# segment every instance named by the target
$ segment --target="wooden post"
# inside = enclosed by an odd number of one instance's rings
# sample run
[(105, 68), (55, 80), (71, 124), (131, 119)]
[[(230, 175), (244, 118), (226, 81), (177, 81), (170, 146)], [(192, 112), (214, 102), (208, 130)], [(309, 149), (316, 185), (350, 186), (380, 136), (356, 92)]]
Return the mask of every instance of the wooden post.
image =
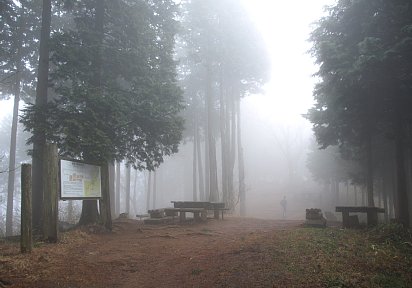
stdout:
[(101, 167), (101, 188), (102, 198), (99, 200), (100, 214), (102, 224), (109, 230), (112, 230), (112, 225), (110, 198), (110, 192), (109, 171), (109, 167), (108, 163), (104, 163)]
[(43, 175), (44, 175), (43, 190), (43, 235), (44, 239), (50, 242), (57, 242), (58, 238), (58, 192), (59, 188), (58, 173), (58, 163), (57, 148), (56, 144), (47, 144), (44, 150)]
[(31, 200), (32, 196), (31, 171), (31, 164), (22, 164), (21, 173), (21, 225), (21, 253), (30, 253), (32, 250), (32, 205)]

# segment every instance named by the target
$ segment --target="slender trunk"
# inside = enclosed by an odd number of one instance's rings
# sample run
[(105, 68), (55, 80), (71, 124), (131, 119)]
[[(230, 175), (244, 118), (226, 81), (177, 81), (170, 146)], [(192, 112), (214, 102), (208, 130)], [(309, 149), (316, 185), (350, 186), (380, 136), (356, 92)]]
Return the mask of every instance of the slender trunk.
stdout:
[(197, 189), (197, 132), (196, 132), (198, 128), (197, 126), (197, 122), (196, 111), (195, 112), (196, 106), (194, 105), (193, 121), (194, 125), (193, 134), (193, 157), (192, 176), (192, 181), (193, 201), (197, 201), (197, 194), (198, 196)]
[(209, 149), (209, 135), (209, 125), (207, 109), (208, 109), (207, 100), (206, 102), (206, 111), (205, 116), (206, 114), (205, 133), (205, 151), (204, 149), (205, 155), (205, 179), (204, 177), (205, 183), (205, 190), (204, 194), (205, 196), (204, 200), (209, 200), (210, 194), (210, 168)]
[(340, 194), (339, 196), (340, 192), (339, 181), (336, 179), (334, 179), (334, 183), (336, 196), (336, 204), (339, 205), (340, 203)]
[(153, 172), (149, 171), (148, 179), (148, 183), (146, 197), (146, 209), (149, 210), (150, 210), (150, 202), (151, 186), (151, 177), (152, 173)]
[(367, 143), (366, 143), (367, 163), (367, 185), (368, 205), (370, 207), (374, 207), (375, 205), (374, 201), (373, 180), (374, 179), (373, 172), (373, 161), (372, 140), (372, 136), (368, 135)]
[(227, 127), (230, 127), (230, 132), (227, 136), (228, 146), (229, 152), (227, 156), (228, 158), (228, 191), (232, 204), (232, 206), (236, 205), (236, 202), (234, 194), (234, 171), (236, 155), (236, 133), (237, 129), (236, 120), (235, 95), (234, 91), (231, 91), (230, 100), (230, 118), (228, 114), (227, 123), (228, 121)]
[(6, 218), (6, 236), (11, 236), (13, 228), (13, 204), (14, 196), (15, 174), (16, 147), (17, 133), (18, 115), (20, 95), (21, 69), (22, 69), (21, 60), (21, 45), (20, 45), (17, 52), (18, 56), (18, 65), (16, 74), (16, 78), (14, 90), (14, 102), (12, 122), (11, 133), (10, 147), (8, 177), (7, 209)]
[(115, 169), (114, 164), (115, 163), (111, 162), (108, 165), (109, 173), (109, 186), (110, 202), (110, 206), (111, 216), (113, 219), (116, 215), (115, 198), (116, 193), (115, 192)]
[(408, 200), (406, 180), (405, 161), (405, 155), (403, 138), (404, 134), (402, 125), (401, 120), (399, 120), (397, 129), (396, 134), (395, 147), (396, 145), (396, 157), (397, 191), (397, 199), (399, 212), (397, 213), (399, 221), (406, 227), (409, 227), (409, 220)]
[(361, 190), (362, 198), (362, 206), (365, 206), (366, 204), (366, 196), (365, 198), (366, 194), (364, 185)]
[(133, 191), (133, 204), (134, 214), (137, 214), (137, 185), (138, 171), (137, 169), (133, 169), (135, 170), (134, 182)]
[[(223, 201), (228, 208), (229, 201), (228, 192), (228, 177), (227, 172), (228, 168), (227, 157), (228, 153), (227, 146), (227, 141), (226, 137), (227, 133), (226, 118), (226, 113), (227, 107), (225, 99), (225, 91), (222, 74), (220, 80), (220, 91), (219, 96), (220, 104), (220, 119), (221, 153), (221, 163), (222, 167), (221, 171), (222, 175), (221, 177), (222, 181), (222, 191)], [(223, 72), (221, 70), (221, 75)]]
[(203, 202), (206, 199), (205, 194), (204, 177), (203, 172), (203, 168), (201, 152), (201, 143), (199, 130), (199, 126), (198, 126), (195, 132), (197, 136), (196, 137), (197, 153), (199, 181), (199, 190), (200, 198)]
[[(43, 151), (46, 143), (45, 132), (42, 128), (38, 128), (33, 130), (33, 146), (32, 169), (32, 195), (33, 199), (32, 204), (32, 210), (33, 232), (38, 235), (42, 229), (43, 191), (43, 181), (44, 177), (43, 172)], [(43, 0), (42, 15), (42, 19), (40, 39), (39, 60), (35, 103), (36, 107), (42, 109), (46, 106), (47, 102), (48, 75), (49, 67), (49, 46), (51, 17), (51, 0)], [(46, 122), (45, 115), (39, 115), (37, 126), (39, 127), (44, 127)]]
[(246, 197), (245, 180), (244, 163), (243, 154), (243, 150), (241, 138), (241, 127), (240, 102), (240, 98), (237, 102), (237, 132), (238, 140), (237, 138), (238, 148), (238, 159), (239, 181), (239, 189), (240, 211), (240, 216), (246, 216)]
[(153, 188), (153, 209), (156, 209), (156, 198), (157, 190), (156, 192), (157, 188), (157, 171), (154, 171)]
[(349, 200), (349, 183), (347, 180), (345, 184), (346, 186), (346, 205), (350, 205)]
[[(385, 213), (384, 212), (385, 222), (387, 223), (389, 222), (389, 218), (388, 203), (388, 199), (387, 182), (387, 174), (385, 173), (383, 173), (382, 178), (382, 187), (383, 201)], [(383, 169), (385, 169), (384, 167)]]
[(68, 209), (68, 214), (67, 219), (68, 217), (68, 222), (72, 223), (73, 221), (74, 216), (73, 218), (74, 211), (73, 202), (72, 200), (68, 200), (67, 211)]
[(211, 74), (212, 72), (209, 64), (207, 68), (206, 85), (207, 111), (208, 130), (209, 166), (209, 200), (213, 202), (218, 201), (218, 185), (217, 181), (218, 179), (217, 174), (216, 151), (215, 139), (214, 130), (214, 97), (211, 85), (212, 85), (212, 79)]
[(130, 188), (131, 182), (131, 168), (129, 164), (126, 164), (126, 201), (126, 211), (125, 211), (128, 215), (130, 212)]
[(357, 187), (358, 186), (354, 185), (354, 198), (355, 196), (354, 203), (356, 207), (358, 204), (357, 198), (358, 199)]
[(117, 162), (116, 169), (116, 201), (115, 205), (116, 209), (115, 208), (116, 214), (117, 215), (119, 215), (121, 213), (120, 206), (120, 194), (121, 188), (120, 190), (121, 180), (121, 162)]

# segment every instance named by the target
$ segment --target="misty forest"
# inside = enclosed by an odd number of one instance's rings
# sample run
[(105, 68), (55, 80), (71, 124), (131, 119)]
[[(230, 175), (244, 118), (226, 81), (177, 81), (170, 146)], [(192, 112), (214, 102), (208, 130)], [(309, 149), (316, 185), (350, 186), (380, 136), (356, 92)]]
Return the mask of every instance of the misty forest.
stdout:
[(314, 1), (214, 0), (0, 0), (0, 287), (412, 287), (412, 0), (318, 0)]

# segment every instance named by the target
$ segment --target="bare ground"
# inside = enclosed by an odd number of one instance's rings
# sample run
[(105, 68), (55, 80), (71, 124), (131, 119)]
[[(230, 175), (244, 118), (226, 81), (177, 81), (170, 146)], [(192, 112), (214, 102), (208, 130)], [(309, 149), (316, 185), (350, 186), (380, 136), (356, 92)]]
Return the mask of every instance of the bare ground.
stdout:
[[(94, 226), (61, 234), (61, 239), (58, 244), (37, 243), (32, 253), (24, 255), (19, 254), (18, 243), (0, 243), (0, 287), (165, 287), (290, 287), (299, 285), (293, 282), (292, 275), (284, 274), (281, 266), (268, 251), (276, 246), (277, 236), (284, 230), (295, 229), (302, 221), (279, 221), (228, 217), (223, 220), (210, 220), (202, 223), (189, 223), (181, 225), (164, 225), (160, 226), (144, 225), (138, 220), (116, 219), (112, 233), (104, 231)], [(313, 287), (319, 286), (313, 283)]]

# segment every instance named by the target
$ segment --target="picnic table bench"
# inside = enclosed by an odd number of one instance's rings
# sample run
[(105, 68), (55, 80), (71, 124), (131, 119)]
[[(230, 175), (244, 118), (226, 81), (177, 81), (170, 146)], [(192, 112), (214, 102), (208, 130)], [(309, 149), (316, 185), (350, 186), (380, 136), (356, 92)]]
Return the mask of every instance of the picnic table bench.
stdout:
[(214, 217), (215, 219), (219, 219), (219, 214), (221, 213), (223, 220), (224, 211), (230, 210), (227, 208), (225, 208), (225, 203), (221, 202), (215, 202), (195, 201), (172, 201), (170, 202), (174, 204), (174, 208), (193, 208), (191, 209), (197, 208), (201, 208), (207, 210), (213, 210), (214, 212)]
[(384, 213), (385, 211), (384, 209), (379, 207), (365, 206), (336, 206), (336, 212), (341, 212), (342, 214), (342, 221), (343, 227), (348, 228), (352, 226), (352, 222), (349, 213), (366, 213), (367, 215), (367, 225), (370, 226), (376, 226), (378, 222), (378, 213)]
[(207, 210), (203, 208), (164, 208), (165, 213), (168, 217), (169, 216), (175, 217), (178, 212), (179, 214), (179, 218), (180, 222), (182, 222), (186, 220), (186, 212), (188, 212), (193, 213), (195, 221), (196, 220), (206, 220), (207, 218)]

